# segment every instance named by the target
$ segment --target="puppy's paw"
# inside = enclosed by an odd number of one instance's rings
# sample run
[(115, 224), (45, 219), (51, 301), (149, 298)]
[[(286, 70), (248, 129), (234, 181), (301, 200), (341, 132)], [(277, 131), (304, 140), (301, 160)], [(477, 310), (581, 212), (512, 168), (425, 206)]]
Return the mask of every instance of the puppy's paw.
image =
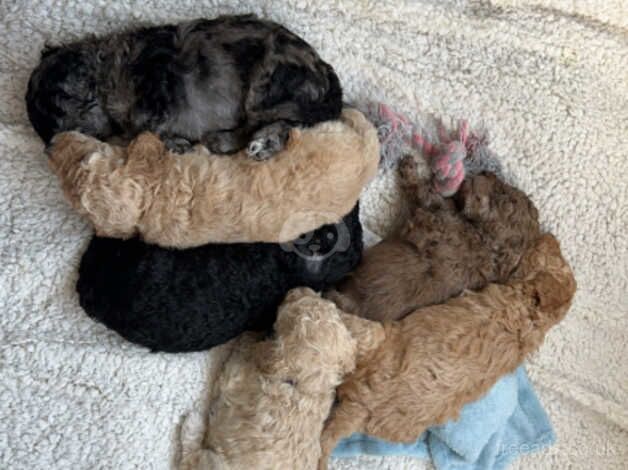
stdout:
[(249, 157), (255, 160), (260, 161), (266, 160), (284, 148), (288, 139), (290, 127), (286, 123), (278, 122), (264, 127), (253, 134), (251, 141), (247, 148), (247, 153)]
[(191, 151), (192, 145), (190, 141), (186, 139), (178, 137), (162, 137), (164, 144), (168, 150), (174, 153), (179, 154), (183, 154)]
[(412, 155), (406, 155), (399, 161), (399, 173), (402, 185), (414, 185), (418, 184), (418, 167), (417, 163), (415, 159)]
[(181, 425), (180, 436), (183, 454), (195, 451), (201, 448), (203, 439), (207, 425), (207, 421), (200, 410), (194, 409), (185, 416)]

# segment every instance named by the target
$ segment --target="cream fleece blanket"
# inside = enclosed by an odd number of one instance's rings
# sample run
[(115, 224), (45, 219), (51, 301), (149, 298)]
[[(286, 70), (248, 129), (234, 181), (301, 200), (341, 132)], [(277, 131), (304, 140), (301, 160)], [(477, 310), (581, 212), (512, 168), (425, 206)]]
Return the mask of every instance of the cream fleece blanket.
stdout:
[[(624, 0), (518, 0), (474, 1), (455, 0), (393, 1), (260, 0), (238, 1), (157, 0), (108, 2), (104, 0), (0, 0), (0, 329), (0, 469), (169, 469), (177, 453), (177, 434), (182, 417), (202, 399), (210, 365), (219, 352), (182, 355), (153, 354), (125, 342), (81, 313), (74, 290), (78, 260), (90, 235), (87, 225), (69, 209), (42, 153), (42, 147), (27, 120), (23, 99), (29, 74), (45, 40), (71, 40), (91, 32), (102, 33), (139, 21), (160, 23), (225, 13), (250, 11), (279, 20), (311, 42), (338, 71), (349, 99), (376, 98), (411, 116), (423, 111), (482, 123), (492, 132), (492, 148), (501, 156), (506, 175), (528, 192), (540, 209), (544, 225), (558, 235), (578, 277), (579, 289), (573, 309), (529, 366), (531, 376), (555, 426), (559, 441), (553, 448), (517, 461), (515, 468), (620, 469), (628, 466), (628, 176), (628, 6)], [(397, 206), (394, 180), (383, 174), (365, 191), (363, 216), (366, 226), (381, 236), (394, 220)], [(419, 469), (428, 464), (417, 460), (365, 458), (335, 462), (338, 469)]]

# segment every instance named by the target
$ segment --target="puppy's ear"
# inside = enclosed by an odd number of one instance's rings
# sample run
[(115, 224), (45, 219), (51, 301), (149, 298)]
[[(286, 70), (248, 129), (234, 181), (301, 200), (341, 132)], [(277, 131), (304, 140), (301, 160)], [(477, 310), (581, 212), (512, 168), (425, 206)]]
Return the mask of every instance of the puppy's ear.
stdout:
[[(574, 293), (570, 286), (560, 282), (557, 278), (546, 272), (539, 272), (529, 283), (531, 292), (538, 307), (542, 312), (560, 314), (572, 299)], [(559, 320), (559, 318), (554, 318), (554, 320)]]
[(319, 294), (309, 288), (296, 288), (289, 291), (281, 305), (279, 306), (277, 318), (275, 322), (274, 329), (277, 335), (287, 337), (297, 336), (300, 334), (305, 334), (305, 330), (301, 326), (309, 321), (312, 317), (316, 315), (316, 308), (317, 304), (316, 299), (320, 302), (323, 302)]

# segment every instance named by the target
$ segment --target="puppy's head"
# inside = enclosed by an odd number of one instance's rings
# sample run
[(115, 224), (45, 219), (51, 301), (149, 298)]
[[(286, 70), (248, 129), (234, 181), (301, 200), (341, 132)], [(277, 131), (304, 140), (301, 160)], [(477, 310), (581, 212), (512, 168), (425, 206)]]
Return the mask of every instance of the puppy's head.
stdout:
[(457, 207), (468, 219), (473, 220), (482, 219), (488, 215), (491, 207), (491, 198), (495, 185), (499, 183), (497, 177), (491, 173), (484, 173), (465, 179), (454, 198)]
[(522, 255), (540, 234), (540, 226), (538, 220), (538, 211), (527, 195), (523, 192), (502, 181), (493, 174), (486, 172), (466, 179), (456, 197), (456, 205), (466, 219), (470, 220), (483, 234), (485, 242), (492, 252), (496, 271), (498, 278), (503, 282), (509, 277), (519, 263)]
[(114, 178), (110, 177), (116, 169), (125, 163), (125, 148), (113, 146), (92, 137), (74, 131), (57, 134), (48, 149), (49, 164), (60, 180), (63, 191), (68, 201), (79, 213), (88, 217), (99, 235), (126, 238), (135, 234), (136, 225), (145, 205), (145, 190), (132, 178), (118, 176)]
[(343, 375), (351, 371), (355, 366), (356, 343), (340, 318), (340, 312), (334, 303), (324, 299), (309, 288), (297, 288), (289, 292), (279, 309), (275, 328), (277, 349), (272, 361), (275, 372), (284, 375), (298, 387), (309, 392), (322, 391), (339, 384)]
[(361, 258), (363, 244), (362, 237), (362, 229), (359, 219), (359, 206), (357, 203), (352, 211), (335, 224), (327, 224), (311, 232), (304, 234), (295, 240), (280, 245), (287, 256), (289, 265), (302, 284), (314, 286), (318, 289), (322, 289), (339, 282), (342, 278), (355, 269)]
[(50, 145), (46, 147), (45, 152), (49, 159), (50, 166), (55, 170), (76, 165), (79, 162), (93, 153), (103, 149), (105, 146), (101, 141), (76, 131), (64, 132), (54, 135), (50, 141)]
[(535, 239), (538, 234), (538, 211), (527, 195), (522, 191), (500, 180), (494, 173), (485, 172), (468, 178), (464, 181), (455, 197), (456, 206), (468, 219), (480, 221), (500, 221), (506, 223), (516, 223), (523, 226), (525, 230), (533, 233)]
[(68, 130), (75, 130), (102, 138), (112, 133), (113, 125), (106, 113), (98, 95), (95, 91), (97, 87), (99, 61), (97, 52), (84, 45), (74, 45), (61, 48), (48, 48), (43, 52), (41, 61), (30, 77), (26, 98), (28, 116), (34, 128), (45, 143), (49, 144), (54, 134)]

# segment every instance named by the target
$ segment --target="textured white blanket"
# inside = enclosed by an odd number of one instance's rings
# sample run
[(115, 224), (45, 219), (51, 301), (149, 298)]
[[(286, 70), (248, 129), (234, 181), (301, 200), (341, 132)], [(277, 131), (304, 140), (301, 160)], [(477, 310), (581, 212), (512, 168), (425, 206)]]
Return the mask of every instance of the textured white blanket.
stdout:
[[(42, 146), (28, 124), (23, 99), (27, 80), (45, 40), (72, 40), (90, 32), (103, 33), (139, 21), (161, 23), (224, 13), (252, 11), (284, 23), (315, 46), (338, 71), (349, 99), (371, 98), (381, 100), (406, 113), (429, 112), (481, 122), (492, 132), (493, 148), (502, 157), (506, 174), (530, 194), (540, 209), (544, 226), (557, 234), (576, 272), (580, 288), (573, 309), (530, 364), (531, 377), (554, 423), (559, 441), (552, 449), (517, 461), (516, 468), (624, 468), (628, 467), (628, 167), (628, 7), (625, 0), (505, 0), (470, 2), (462, 0), (388, 1), (265, 0), (235, 1), (158, 0), (109, 2), (104, 0), (1, 0), (0, 5), (0, 393), (0, 469), (170, 468), (177, 452), (177, 435), (182, 416), (202, 398), (214, 352), (183, 355), (152, 354), (129, 344), (86, 317), (79, 308), (74, 290), (77, 264), (90, 234), (86, 224), (68, 208), (42, 154)], [(393, 181), (383, 175), (370, 186), (364, 197), (364, 222), (372, 230), (382, 235), (395, 217), (396, 200)], [(336, 468), (424, 468), (426, 463), (414, 460), (365, 458), (336, 462)]]

